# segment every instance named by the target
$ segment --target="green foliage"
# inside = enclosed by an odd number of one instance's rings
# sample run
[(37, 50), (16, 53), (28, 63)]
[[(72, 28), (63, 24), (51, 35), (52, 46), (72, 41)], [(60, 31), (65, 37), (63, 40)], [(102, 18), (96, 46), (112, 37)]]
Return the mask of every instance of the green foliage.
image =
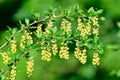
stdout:
[[(69, 53), (70, 49), (68, 45), (75, 44), (73, 43), (77, 44), (73, 47), (71, 48), (75, 48), (74, 50), (75, 54), (74, 54), (77, 59), (83, 64), (87, 63), (86, 62), (86, 57), (89, 53), (88, 50), (94, 51), (93, 52), (93, 58), (91, 61), (94, 66), (99, 65), (99, 59), (100, 61), (99, 54), (103, 54), (103, 47), (99, 37), (99, 24), (98, 22), (99, 18), (99, 14), (103, 13), (102, 12), (102, 10), (99, 10), (95, 11), (93, 7), (91, 8), (87, 11), (81, 10), (77, 4), (76, 6), (67, 10), (66, 9), (64, 10), (55, 9), (51, 7), (50, 8), (45, 14), (44, 17), (40, 18), (40, 16), (38, 13), (34, 13), (35, 18), (33, 22), (31, 23), (30, 24), (31, 21), (27, 18), (25, 18), (25, 23), (22, 23), (20, 20), (19, 23), (20, 29), (14, 28), (13, 29), (9, 27), (9, 31), (11, 35), (7, 40), (1, 47), (0, 45), (0, 53), (2, 57), (3, 62), (3, 66), (5, 63), (8, 68), (8, 70), (3, 70), (1, 77), (2, 76), (13, 78), (10, 80), (14, 80), (16, 76), (16, 67), (19, 62), (22, 58), (26, 58), (27, 62), (27, 73), (29, 78), (32, 75), (34, 58), (33, 53), (36, 54), (34, 53), (40, 52), (41, 54), (41, 59), (49, 62), (52, 58), (51, 59), (51, 55), (56, 55), (61, 57), (59, 58), (69, 59)], [(72, 21), (76, 21), (78, 25), (75, 29), (74, 27), (75, 30), (73, 30)], [(55, 24), (58, 19), (62, 19), (61, 24), (62, 25), (59, 25), (55, 26)], [(8, 51), (1, 50), (8, 45)], [(15, 39), (19, 37), (20, 37), (20, 41)], [(94, 53), (96, 54), (94, 57)], [(76, 50), (79, 49), (78, 51)], [(86, 53), (87, 51), (87, 55)], [(81, 56), (82, 54), (82, 58)]]

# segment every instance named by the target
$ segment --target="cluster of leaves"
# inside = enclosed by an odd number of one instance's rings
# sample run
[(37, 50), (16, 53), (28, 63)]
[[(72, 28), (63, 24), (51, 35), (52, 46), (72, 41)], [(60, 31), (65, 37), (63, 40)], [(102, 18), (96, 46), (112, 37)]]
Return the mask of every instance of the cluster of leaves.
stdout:
[[(98, 25), (95, 27), (94, 21), (97, 21), (98, 23), (99, 16), (102, 12), (102, 10), (99, 10), (95, 11), (93, 7), (88, 10), (85, 11), (80, 9), (78, 5), (77, 5), (73, 8), (66, 10), (50, 8), (48, 12), (46, 12), (44, 16), (40, 16), (38, 13), (34, 13), (35, 18), (33, 22), (29, 22), (31, 21), (29, 19), (25, 19), (25, 23), (19, 22), (20, 24), (20, 29), (16, 28), (11, 29), (10, 27), (9, 30), (10, 34), (11, 32), (11, 36), (8, 38), (6, 38), (6, 42), (2, 45), (0, 47), (0, 51), (1, 55), (5, 54), (2, 52), (6, 52), (6, 54), (11, 58), (5, 58), (10, 61), (6, 62), (8, 69), (9, 70), (5, 71), (2, 69), (0, 69), (0, 73), (2, 73), (2, 78), (8, 76), (6, 77), (11, 77), (11, 71), (17, 70), (16, 69), (14, 66), (16, 66), (19, 61), (24, 57), (28, 60), (27, 64), (29, 65), (31, 64), (33, 65), (33, 57), (34, 57), (32, 53), (35, 53), (39, 51), (39, 54), (40, 52), (42, 57), (41, 59), (43, 60), (50, 61), (52, 53), (55, 55), (59, 54), (60, 58), (70, 59), (69, 58), (69, 53), (68, 55), (69, 49), (68, 44), (71, 44), (76, 43), (76, 47), (78, 47), (81, 49), (92, 50), (97, 53), (100, 54), (102, 54), (103, 53), (102, 44), (100, 41), (98, 32), (99, 26), (97, 22), (96, 24)], [(83, 29), (87, 32), (87, 31), (84, 26), (87, 26), (89, 21), (90, 30), (89, 28), (90, 31), (87, 33), (81, 31), (77, 28), (76, 27), (72, 27), (72, 25), (71, 23), (75, 21), (77, 22), (78, 18), (79, 20), (80, 18)], [(27, 68), (29, 68), (27, 74), (29, 78), (31, 76), (31, 72), (33, 71), (32, 67), (32, 66), (27, 66)], [(56, 25), (56, 22), (62, 19), (61, 25)], [(8, 51), (3, 51), (2, 49), (7, 46), (11, 48), (8, 48)], [(19, 38), (20, 36), (20, 41), (15, 39)], [(9, 79), (13, 80), (16, 78), (11, 78)], [(95, 31), (93, 30), (94, 28), (98, 30)], [(31, 71), (29, 71), (29, 69), (32, 69)], [(87, 51), (82, 51), (85, 52)], [(83, 36), (82, 34), (83, 32)]]

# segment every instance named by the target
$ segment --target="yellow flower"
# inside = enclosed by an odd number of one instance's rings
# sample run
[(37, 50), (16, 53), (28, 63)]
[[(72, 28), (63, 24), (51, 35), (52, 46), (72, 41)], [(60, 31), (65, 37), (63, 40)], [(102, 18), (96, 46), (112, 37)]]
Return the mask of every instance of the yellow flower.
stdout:
[(80, 36), (82, 36), (82, 37), (92, 34), (90, 33), (91, 31), (91, 27), (90, 22), (89, 20), (85, 26), (80, 18), (78, 18), (78, 25), (77, 30), (80, 31)]
[(67, 43), (62, 43), (62, 47), (61, 45), (59, 53), (60, 58), (69, 59), (69, 49), (67, 45)]
[(98, 18), (96, 16), (92, 18), (94, 19), (91, 21), (93, 21), (93, 25), (96, 27), (99, 27), (98, 20)]
[(27, 62), (27, 73), (28, 77), (31, 77), (32, 75), (34, 62), (33, 57), (29, 57), (28, 61)]
[(46, 49), (42, 49), (41, 55), (42, 55), (41, 59), (48, 62), (51, 60), (50, 56), (51, 58), (51, 53), (47, 50)]
[(56, 40), (52, 40), (51, 43), (52, 41), (52, 49), (53, 55), (57, 55), (55, 54), (58, 53), (58, 48), (57, 47)]
[(87, 31), (84, 27), (81, 31), (81, 34), (79, 34), (83, 37), (86, 36), (88, 32)]
[(15, 80), (16, 76), (16, 67), (17, 66), (13, 65), (11, 70), (10, 73), (10, 80)]
[(25, 48), (26, 41), (29, 40), (31, 45), (32, 43), (33, 45), (33, 40), (31, 36), (29, 35), (33, 33), (28, 33), (25, 29), (24, 33), (25, 34), (21, 36), (20, 47), (21, 48)]
[(71, 32), (71, 23), (65, 19), (63, 19), (61, 24), (61, 28), (63, 31), (63, 36), (65, 33), (68, 34)]
[(99, 29), (97, 28), (98, 29), (93, 28), (93, 34), (94, 34), (98, 36), (99, 34)]
[(82, 21), (79, 17), (78, 20), (78, 25), (77, 29), (80, 31), (83, 29), (84, 25), (82, 22)]
[(88, 21), (87, 24), (86, 29), (87, 33), (85, 34), (90, 35), (91, 33), (91, 27), (90, 23), (92, 22)]
[(30, 33), (26, 33), (26, 40), (29, 40), (31, 45), (32, 43), (33, 45), (33, 40), (31, 36), (30, 37)]
[(53, 26), (53, 24), (52, 20), (49, 20), (49, 21), (46, 28), (45, 29), (44, 35), (45, 34), (51, 34), (50, 30)]
[(37, 36), (39, 35), (42, 30), (42, 24), (40, 24), (37, 28), (36, 32)]
[(100, 64), (100, 58), (98, 53), (94, 53), (93, 55), (92, 64), (95, 66)]
[(11, 48), (11, 52), (14, 53), (16, 53), (17, 49), (16, 46), (17, 48), (16, 43), (15, 39), (14, 39), (12, 40), (11, 41), (11, 45), (10, 43)]
[(78, 46), (76, 49), (75, 47), (75, 51), (74, 54), (75, 52), (75, 57), (83, 64), (87, 63), (86, 62), (86, 56), (87, 58), (86, 51), (87, 53), (86, 49), (80, 50), (80, 48)]
[(6, 66), (7, 65), (10, 59), (11, 61), (11, 59), (7, 54), (6, 52), (1, 52), (0, 55), (2, 56), (3, 62)]
[(25, 39), (26, 39), (24, 35), (21, 37), (20, 46), (21, 48), (25, 48), (25, 42), (26, 44)]

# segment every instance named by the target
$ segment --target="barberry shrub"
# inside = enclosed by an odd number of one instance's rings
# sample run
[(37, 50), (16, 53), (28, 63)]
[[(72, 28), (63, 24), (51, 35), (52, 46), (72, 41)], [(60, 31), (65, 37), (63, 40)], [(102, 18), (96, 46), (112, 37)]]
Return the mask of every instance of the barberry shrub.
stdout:
[[(26, 58), (26, 73), (30, 78), (32, 75), (32, 73), (34, 69), (34, 56), (31, 54), (38, 52), (41, 54), (41, 60), (43, 60), (47, 62), (49, 62), (52, 60), (51, 56), (59, 56), (59, 58), (61, 58), (66, 59), (64, 60), (70, 59), (70, 49), (69, 44), (73, 44), (76, 45), (72, 47), (74, 51), (74, 56), (80, 63), (85, 64), (87, 61), (87, 55), (89, 54), (89, 50), (92, 50), (93, 54), (92, 53), (93, 57), (91, 61), (94, 66), (96, 66), (100, 64), (100, 54), (104, 53), (103, 52), (102, 44), (100, 41), (99, 35), (100, 25), (99, 26), (100, 15), (98, 15), (102, 13), (102, 10), (94, 10), (94, 8), (93, 7), (88, 10), (85, 11), (80, 9), (78, 5), (77, 5), (73, 8), (71, 8), (67, 10), (58, 9), (50, 8), (48, 12), (43, 16), (41, 16), (37, 13), (35, 13), (35, 17), (33, 22), (28, 19), (25, 19), (25, 23), (19, 22), (20, 24), (20, 29), (18, 28), (9, 28), (9, 31), (11, 35), (7, 39), (6, 37), (6, 42), (2, 45), (0, 47), (0, 54), (3, 64), (1, 65), (4, 65), (8, 67), (8, 70), (0, 69), (1, 77), (2, 80), (6, 79), (11, 80), (15, 80), (16, 78), (17, 63), (23, 58)], [(73, 22), (76, 22), (77, 26), (72, 26)], [(7, 47), (9, 49), (6, 51), (3, 50), (5, 49), (2, 49)], [(56, 23), (60, 20), (61, 24)], [(17, 39), (19, 38), (20, 40)]]

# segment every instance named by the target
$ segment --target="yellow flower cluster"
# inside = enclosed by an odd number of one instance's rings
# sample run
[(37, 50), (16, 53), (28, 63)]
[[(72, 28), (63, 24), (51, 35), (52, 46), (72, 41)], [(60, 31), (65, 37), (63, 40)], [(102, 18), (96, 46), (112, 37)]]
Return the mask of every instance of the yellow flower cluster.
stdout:
[(26, 31), (26, 40), (29, 40), (31, 45), (32, 43), (33, 45), (33, 40), (31, 36), (29, 35), (33, 33), (27, 33)]
[(99, 27), (98, 20), (98, 18), (96, 16), (92, 18), (94, 19), (91, 21), (93, 21), (93, 25), (96, 27)]
[(37, 27), (36, 34), (38, 36), (42, 30), (42, 24), (41, 24)]
[(25, 48), (25, 36), (23, 34), (21, 37), (20, 46), (21, 48)]
[(16, 46), (17, 48), (16, 43), (15, 39), (14, 39), (12, 40), (11, 41), (11, 45), (10, 43), (11, 48), (11, 52), (14, 53), (16, 53), (17, 49)]
[(93, 35), (94, 33), (97, 37), (99, 34), (99, 29), (98, 18), (96, 16), (92, 18), (94, 19), (92, 20), (94, 28), (93, 29)]
[(45, 46), (45, 42), (43, 42), (45, 41), (41, 42), (42, 47), (41, 48), (42, 52), (41, 50), (41, 55), (42, 55), (41, 59), (48, 62), (51, 60), (51, 54), (50, 50), (51, 52), (50, 48), (47, 47), (50, 45)]
[(86, 62), (86, 56), (87, 58), (86, 51), (87, 53), (86, 49), (80, 50), (80, 48), (78, 46), (76, 49), (75, 47), (75, 51), (74, 54), (75, 52), (75, 57), (83, 64), (87, 63)]
[(61, 45), (59, 53), (60, 58), (69, 59), (69, 49), (67, 45), (67, 43), (62, 43), (62, 47)]
[(81, 32), (80, 36), (84, 37), (84, 36), (88, 35), (92, 34), (90, 33), (91, 29), (90, 21), (88, 21), (87, 25), (84, 25), (81, 19), (79, 17), (78, 19), (78, 25), (77, 29)]
[(28, 77), (31, 77), (32, 75), (34, 62), (33, 57), (29, 57), (28, 61), (27, 62), (27, 73)]
[(2, 55), (3, 64), (7, 65), (10, 59), (11, 61), (11, 59), (7, 54), (6, 52), (5, 52), (0, 52), (1, 57)]
[(46, 49), (42, 49), (42, 54), (41, 52), (42, 56), (41, 59), (45, 61), (49, 61), (48, 62), (51, 60), (50, 56), (51, 58), (51, 54), (50, 51), (49, 51)]
[(97, 37), (99, 34), (99, 29), (97, 28), (98, 29), (93, 28), (93, 35), (94, 33)]
[(71, 23), (65, 19), (63, 19), (61, 24), (61, 28), (63, 31), (63, 36), (66, 32), (68, 35), (70, 31), (71, 33)]
[(100, 64), (100, 58), (98, 53), (94, 53), (93, 55), (92, 64), (95, 66)]
[(21, 48), (25, 48), (26, 40), (29, 40), (31, 45), (32, 43), (33, 45), (33, 40), (31, 36), (29, 35), (32, 33), (28, 33), (25, 29), (24, 35), (21, 36), (20, 46)]
[(15, 80), (16, 76), (16, 66), (14, 65), (12, 65), (12, 68), (10, 74), (10, 80)]
[(49, 21), (46, 28), (45, 29), (45, 33), (43, 34), (51, 34), (50, 30), (53, 26), (53, 24), (52, 20), (49, 20)]
[(82, 22), (82, 21), (79, 17), (78, 20), (78, 25), (77, 29), (80, 31), (83, 29), (84, 25)]
[(52, 40), (51, 43), (52, 41), (52, 51), (53, 55), (57, 55), (55, 54), (58, 53), (58, 48), (57, 47), (56, 40)]

